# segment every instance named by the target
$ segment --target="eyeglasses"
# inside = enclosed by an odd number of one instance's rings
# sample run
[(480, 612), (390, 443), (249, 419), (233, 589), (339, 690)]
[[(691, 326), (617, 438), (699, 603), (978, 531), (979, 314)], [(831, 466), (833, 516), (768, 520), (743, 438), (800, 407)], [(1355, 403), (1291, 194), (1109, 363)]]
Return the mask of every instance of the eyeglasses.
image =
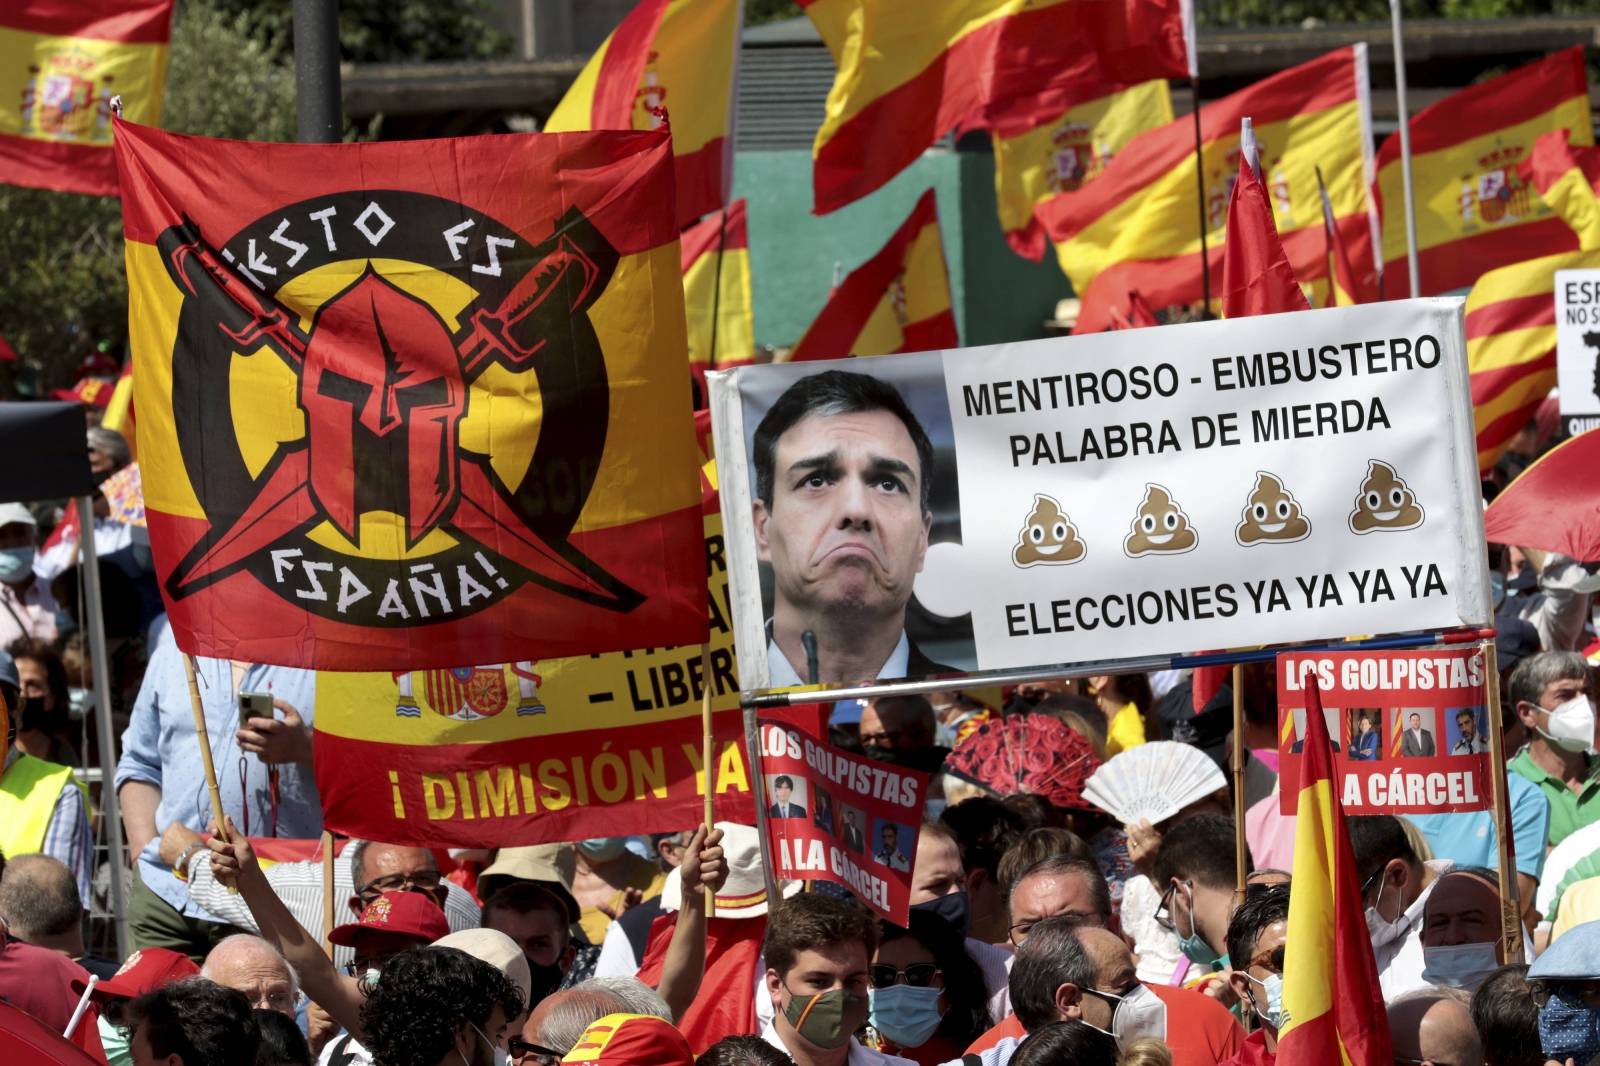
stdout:
[(902, 977), (908, 986), (921, 988), (930, 987), (935, 979), (943, 973), (936, 965), (924, 963), (914, 963), (900, 970), (889, 964), (875, 964), (869, 968), (869, 977), (872, 987), (882, 989), (893, 987)]
[(1061, 913), (1028, 920), (1011, 925), (1008, 930), (1009, 939), (1013, 945), (1020, 946), (1027, 938), (1032, 928), (1040, 922), (1051, 919), (1061, 919), (1074, 926), (1096, 925), (1100, 923), (1099, 915), (1076, 912), (1063, 912)]
[[(1181, 884), (1175, 882), (1169, 886), (1160, 898), (1157, 908), (1153, 917), (1159, 927), (1169, 932), (1176, 932), (1172, 916), (1172, 901)], [(1192, 881), (1184, 881), (1181, 886), (1190, 888), (1192, 900)]]
[(421, 871), (396, 873), (375, 878), (365, 884), (356, 888), (356, 894), (362, 899), (369, 902), (384, 893), (392, 891), (413, 890), (435, 893), (440, 890), (442, 883), (441, 874), (436, 870), (419, 870)]
[(562, 1053), (524, 1040), (519, 1037), (511, 1037), (507, 1042), (507, 1049), (511, 1061), (519, 1066), (557, 1066), (563, 1057)]
[(1579, 980), (1546, 980), (1529, 981), (1529, 987), (1534, 1001), (1541, 1009), (1553, 995), (1573, 1004), (1580, 1003), (1592, 1010), (1600, 1010), (1600, 982)]

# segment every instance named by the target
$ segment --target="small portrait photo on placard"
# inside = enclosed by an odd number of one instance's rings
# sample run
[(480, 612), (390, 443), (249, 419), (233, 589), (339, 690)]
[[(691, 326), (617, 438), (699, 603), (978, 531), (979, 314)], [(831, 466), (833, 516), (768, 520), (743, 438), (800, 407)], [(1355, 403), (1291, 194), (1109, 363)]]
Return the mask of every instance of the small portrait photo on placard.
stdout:
[(1401, 758), (1431, 757), (1441, 754), (1437, 740), (1438, 735), (1437, 708), (1400, 708), (1391, 712), (1400, 732), (1400, 754)]

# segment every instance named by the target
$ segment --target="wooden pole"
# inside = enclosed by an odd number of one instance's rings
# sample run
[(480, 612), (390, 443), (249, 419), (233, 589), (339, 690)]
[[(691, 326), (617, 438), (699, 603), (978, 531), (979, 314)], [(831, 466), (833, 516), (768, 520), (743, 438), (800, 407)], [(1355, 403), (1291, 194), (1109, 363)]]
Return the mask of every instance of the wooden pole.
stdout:
[(1510, 816), (1504, 751), (1502, 714), (1496, 644), (1491, 638), (1482, 645), (1482, 650), (1488, 712), (1489, 760), (1492, 813), (1496, 833), (1498, 887), (1501, 904), (1502, 948), (1506, 965), (1524, 962), (1518, 886)]
[(330, 937), (334, 925), (335, 903), (334, 885), (335, 877), (334, 840), (332, 832), (325, 829), (322, 834), (323, 920), (322, 947), (330, 959), (334, 956)]
[(193, 656), (186, 653), (184, 657), (185, 670), (190, 694), (194, 722), (218, 837), (227, 843), (228, 839), (225, 816), (211, 750), (204, 708), (198, 684), (196, 663)]
[[(701, 669), (703, 688), (701, 706), (703, 733), (702, 762), (704, 770), (705, 792), (703, 799), (703, 821), (708, 835), (713, 831), (715, 819), (714, 807), (715, 791), (715, 747), (712, 712), (712, 703), (714, 683), (711, 666), (710, 642), (701, 645)], [(704, 888), (706, 916), (710, 918), (715, 917), (715, 890), (707, 884)]]
[(1235, 824), (1236, 879), (1235, 905), (1242, 903), (1245, 897), (1248, 869), (1245, 824), (1246, 799), (1244, 789), (1244, 770), (1245, 750), (1243, 733), (1244, 729), (1242, 664), (1234, 664), (1231, 671), (1232, 719), (1231, 765), (1233, 789), (1233, 813)]

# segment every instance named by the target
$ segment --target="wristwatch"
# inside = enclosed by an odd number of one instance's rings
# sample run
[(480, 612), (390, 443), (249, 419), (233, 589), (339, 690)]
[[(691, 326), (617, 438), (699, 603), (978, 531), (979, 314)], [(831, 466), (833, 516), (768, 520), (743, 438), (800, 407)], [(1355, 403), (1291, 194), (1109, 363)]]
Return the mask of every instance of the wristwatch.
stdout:
[(177, 879), (184, 882), (188, 881), (187, 867), (190, 859), (194, 852), (204, 845), (200, 840), (191, 843), (180, 852), (172, 866), (172, 872)]

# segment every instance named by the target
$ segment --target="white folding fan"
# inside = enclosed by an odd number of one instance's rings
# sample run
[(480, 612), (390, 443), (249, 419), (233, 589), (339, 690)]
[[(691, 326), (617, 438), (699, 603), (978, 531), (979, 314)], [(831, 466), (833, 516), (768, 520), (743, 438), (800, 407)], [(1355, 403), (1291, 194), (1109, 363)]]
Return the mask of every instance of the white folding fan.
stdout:
[(1178, 742), (1158, 741), (1144, 744), (1120, 753), (1105, 762), (1086, 781), (1083, 797), (1127, 826), (1147, 818), (1154, 825), (1227, 786), (1225, 775), (1212, 759), (1195, 747)]

